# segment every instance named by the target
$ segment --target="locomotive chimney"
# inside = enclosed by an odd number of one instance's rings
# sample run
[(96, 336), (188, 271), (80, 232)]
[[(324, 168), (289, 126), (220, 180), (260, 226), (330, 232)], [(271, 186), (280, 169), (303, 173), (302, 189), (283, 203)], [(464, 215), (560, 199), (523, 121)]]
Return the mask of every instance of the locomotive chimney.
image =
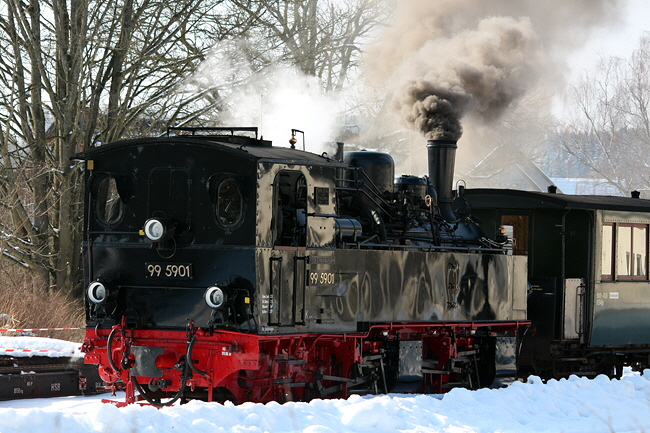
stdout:
[(453, 200), (452, 190), (455, 158), (455, 154), (457, 147), (456, 140), (451, 140), (437, 139), (437, 140), (427, 140), (428, 162), (428, 170), (429, 180), (432, 186), (436, 190), (441, 216), (448, 221), (457, 221), (451, 207)]
[(342, 142), (336, 142), (336, 153), (334, 157), (334, 159), (338, 160), (339, 161), (343, 161), (344, 155), (344, 143)]

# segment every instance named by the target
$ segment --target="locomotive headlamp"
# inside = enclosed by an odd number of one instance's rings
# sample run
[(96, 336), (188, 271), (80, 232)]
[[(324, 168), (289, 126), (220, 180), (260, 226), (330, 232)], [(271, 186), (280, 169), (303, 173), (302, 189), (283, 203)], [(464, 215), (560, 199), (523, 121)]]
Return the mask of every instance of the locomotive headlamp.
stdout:
[(144, 233), (148, 239), (154, 242), (164, 241), (173, 235), (173, 231), (169, 230), (165, 220), (158, 218), (150, 218), (145, 222), (144, 229)]
[(226, 298), (222, 289), (216, 286), (211, 286), (206, 290), (205, 295), (205, 300), (208, 306), (214, 309), (221, 308), (224, 304)]
[(89, 300), (93, 303), (98, 305), (104, 303), (108, 298), (108, 291), (104, 285), (100, 281), (95, 281), (90, 284), (87, 289), (87, 296)]

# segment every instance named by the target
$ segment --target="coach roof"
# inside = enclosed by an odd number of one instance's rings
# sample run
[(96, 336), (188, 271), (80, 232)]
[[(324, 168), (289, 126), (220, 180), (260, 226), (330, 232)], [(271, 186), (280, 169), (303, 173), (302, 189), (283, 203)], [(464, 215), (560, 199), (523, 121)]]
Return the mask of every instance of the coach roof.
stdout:
[(465, 197), (473, 208), (528, 209), (551, 209), (620, 210), (646, 212), (650, 212), (650, 200), (637, 198), (614, 196), (584, 195), (571, 195), (533, 191), (526, 191), (506, 189), (466, 189)]

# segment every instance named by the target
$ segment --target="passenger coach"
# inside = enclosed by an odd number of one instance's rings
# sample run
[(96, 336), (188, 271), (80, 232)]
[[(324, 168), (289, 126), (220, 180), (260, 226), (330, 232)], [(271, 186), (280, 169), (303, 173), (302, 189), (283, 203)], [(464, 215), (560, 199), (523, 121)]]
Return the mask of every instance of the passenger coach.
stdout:
[(528, 298), (528, 319), (534, 323), (535, 329), (523, 335), (518, 362), (519, 376), (534, 374), (547, 378), (567, 376), (574, 373), (586, 375), (606, 374), (620, 376), (624, 365), (630, 365), (640, 370), (649, 365), (650, 343), (650, 283), (648, 265), (650, 218), (650, 200), (641, 199), (635, 191), (632, 197), (589, 196), (494, 189), (466, 190), (465, 199), (472, 205), (472, 214), (480, 220), (482, 228), (488, 233), (494, 233), (503, 226), (514, 239), (513, 254), (528, 256), (528, 270), (530, 286)]

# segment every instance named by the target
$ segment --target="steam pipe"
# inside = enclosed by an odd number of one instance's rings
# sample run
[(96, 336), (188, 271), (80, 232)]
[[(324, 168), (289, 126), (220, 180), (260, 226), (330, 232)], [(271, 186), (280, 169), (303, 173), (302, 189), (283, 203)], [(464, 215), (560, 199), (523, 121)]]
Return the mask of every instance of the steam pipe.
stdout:
[(455, 222), (456, 218), (451, 206), (453, 201), (452, 187), (455, 162), (455, 155), (458, 143), (454, 140), (428, 140), (427, 143), (429, 180), (437, 195), (440, 212), (442, 218), (449, 222)]

